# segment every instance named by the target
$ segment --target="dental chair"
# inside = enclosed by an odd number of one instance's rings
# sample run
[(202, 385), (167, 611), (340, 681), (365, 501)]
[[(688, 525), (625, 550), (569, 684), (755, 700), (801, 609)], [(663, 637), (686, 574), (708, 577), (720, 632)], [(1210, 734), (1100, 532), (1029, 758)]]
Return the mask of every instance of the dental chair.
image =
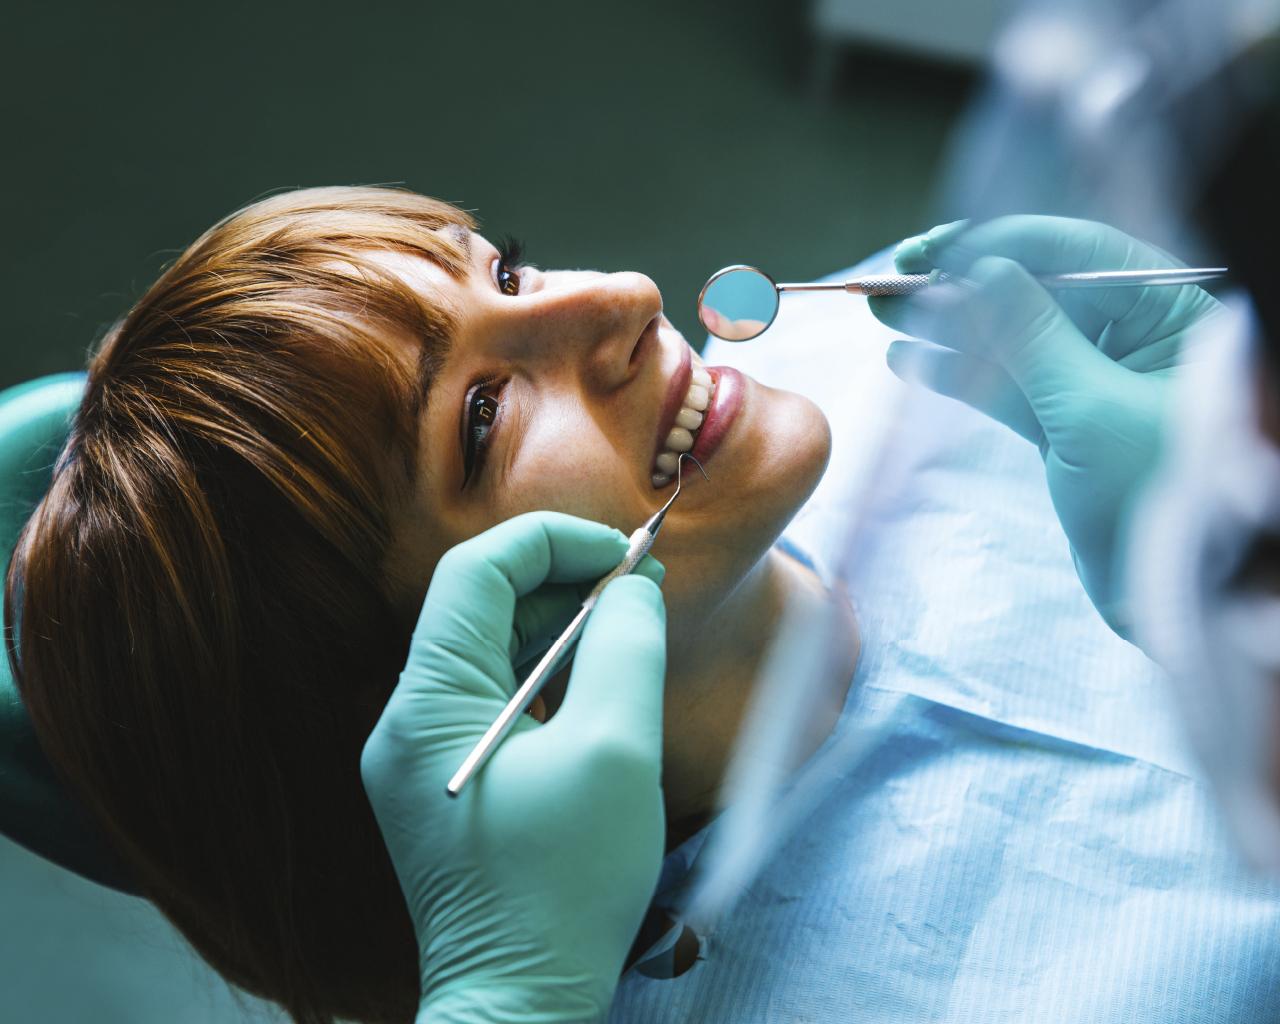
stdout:
[[(0, 833), (37, 854), (84, 877), (123, 892), (135, 892), (121, 863), (109, 850), (85, 811), (61, 783), (43, 754), (24, 710), (6, 658), (0, 660)], [(83, 392), (84, 373), (64, 373), (44, 377), (0, 391), (0, 545), (7, 568), (18, 534), (49, 486), (54, 464), (65, 442)]]

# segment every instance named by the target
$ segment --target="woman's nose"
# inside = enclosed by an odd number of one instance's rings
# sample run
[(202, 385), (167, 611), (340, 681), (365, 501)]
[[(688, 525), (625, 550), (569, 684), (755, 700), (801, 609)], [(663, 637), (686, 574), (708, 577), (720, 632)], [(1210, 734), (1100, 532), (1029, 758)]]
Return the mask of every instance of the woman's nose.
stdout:
[(643, 274), (632, 272), (605, 274), (593, 272), (569, 272), (563, 279), (550, 281), (539, 294), (538, 319), (549, 328), (552, 357), (557, 355), (566, 369), (576, 369), (591, 390), (609, 391), (626, 383), (634, 374), (632, 357), (646, 327), (662, 310), (661, 294), (652, 280)]

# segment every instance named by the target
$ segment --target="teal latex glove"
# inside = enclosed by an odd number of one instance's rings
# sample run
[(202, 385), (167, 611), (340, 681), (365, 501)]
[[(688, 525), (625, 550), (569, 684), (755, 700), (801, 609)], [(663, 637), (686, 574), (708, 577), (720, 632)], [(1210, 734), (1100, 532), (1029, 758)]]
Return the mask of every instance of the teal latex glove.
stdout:
[(900, 273), (923, 273), (938, 269), (964, 278), (966, 283), (927, 289), (909, 297), (871, 299), (871, 311), (885, 324), (932, 343), (897, 341), (888, 348), (889, 367), (900, 377), (919, 381), (937, 392), (963, 401), (1036, 443), (1044, 460), (1049, 490), (1085, 590), (1106, 621), (1121, 635), (1128, 635), (1116, 551), (1129, 508), (1160, 454), (1164, 411), (1181, 349), (1195, 326), (1222, 311), (1219, 303), (1199, 286), (1060, 290), (1051, 294), (1031, 275), (1109, 269), (1134, 269), (1185, 265), (1162, 251), (1099, 223), (1043, 216), (1011, 216), (971, 226), (964, 221), (938, 227), (899, 246), (895, 260)]
[(657, 881), (663, 851), (664, 817), (660, 780), (666, 612), (658, 585), (664, 570), (652, 557), (605, 589), (581, 636), (564, 702), (546, 725), (524, 715), (487, 764), (455, 800), (445, 794), (446, 783), (516, 689), (514, 668), (559, 634), (596, 581), (617, 565), (626, 553), (628, 539), (617, 530), (570, 516), (543, 512), (518, 516), (448, 551), (436, 568), (397, 688), (363, 750), (361, 773), (418, 932), (422, 999), (419, 1021), (590, 1022), (603, 1017)]

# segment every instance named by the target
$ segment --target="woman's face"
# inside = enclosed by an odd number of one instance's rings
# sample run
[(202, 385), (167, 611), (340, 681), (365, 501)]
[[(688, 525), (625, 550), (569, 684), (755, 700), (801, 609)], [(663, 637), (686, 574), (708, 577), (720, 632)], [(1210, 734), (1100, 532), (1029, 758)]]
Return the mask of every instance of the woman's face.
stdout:
[[(470, 272), (459, 281), (428, 260), (385, 252), (378, 261), (456, 311), (459, 327), (431, 387), (420, 427), (418, 475), (410, 508), (395, 530), (397, 577), (422, 583), (406, 600), (407, 619), (414, 621), (435, 562), (449, 547), (515, 515), (532, 510), (556, 510), (599, 521), (629, 534), (667, 500), (675, 484), (654, 475), (671, 466), (671, 452), (692, 443), (710, 481), (685, 462), (683, 491), (666, 519), (653, 553), (667, 568), (664, 586), (672, 641), (694, 630), (751, 570), (819, 480), (830, 453), (827, 420), (811, 402), (795, 393), (774, 390), (727, 368), (703, 368), (700, 359), (662, 314), (662, 297), (651, 279), (641, 274), (510, 268), (486, 239), (470, 233)], [(712, 378), (711, 395), (697, 393), (703, 372)], [(687, 434), (669, 435), (678, 422), (697, 426)]]

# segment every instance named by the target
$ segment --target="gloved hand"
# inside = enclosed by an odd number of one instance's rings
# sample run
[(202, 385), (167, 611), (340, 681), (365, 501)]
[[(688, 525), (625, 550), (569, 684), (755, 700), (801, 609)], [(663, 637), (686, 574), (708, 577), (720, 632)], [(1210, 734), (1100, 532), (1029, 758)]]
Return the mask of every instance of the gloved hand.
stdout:
[(662, 703), (665, 662), (665, 608), (657, 584), (665, 571), (652, 557), (605, 589), (582, 634), (564, 703), (546, 725), (524, 715), (487, 764), (455, 800), (446, 795), (444, 786), (517, 687), (512, 668), (546, 645), (568, 621), (596, 581), (623, 559), (628, 539), (617, 530), (562, 514), (541, 512), (518, 516), (454, 548), (441, 559), (431, 582), (399, 683), (363, 751), (361, 774), (417, 929), (421, 982), (420, 1021), (589, 1022), (603, 1017), (656, 883), (663, 851), (664, 815), (660, 782)]
[(1123, 636), (1128, 632), (1115, 553), (1127, 511), (1160, 453), (1163, 415), (1180, 350), (1195, 326), (1222, 311), (1219, 303), (1199, 286), (1096, 288), (1048, 291), (1031, 275), (1111, 269), (1134, 269), (1185, 265), (1166, 253), (1099, 223), (1043, 216), (1010, 216), (971, 226), (966, 222), (943, 225), (901, 244), (894, 259), (901, 273), (925, 273), (937, 269), (964, 279), (960, 284), (928, 288), (911, 296), (870, 299), (871, 312), (885, 324), (930, 342), (896, 341), (888, 349), (889, 366), (900, 378), (917, 380), (996, 419), (1037, 445), (1045, 462), (1049, 490), (1085, 590), (1106, 621)]

